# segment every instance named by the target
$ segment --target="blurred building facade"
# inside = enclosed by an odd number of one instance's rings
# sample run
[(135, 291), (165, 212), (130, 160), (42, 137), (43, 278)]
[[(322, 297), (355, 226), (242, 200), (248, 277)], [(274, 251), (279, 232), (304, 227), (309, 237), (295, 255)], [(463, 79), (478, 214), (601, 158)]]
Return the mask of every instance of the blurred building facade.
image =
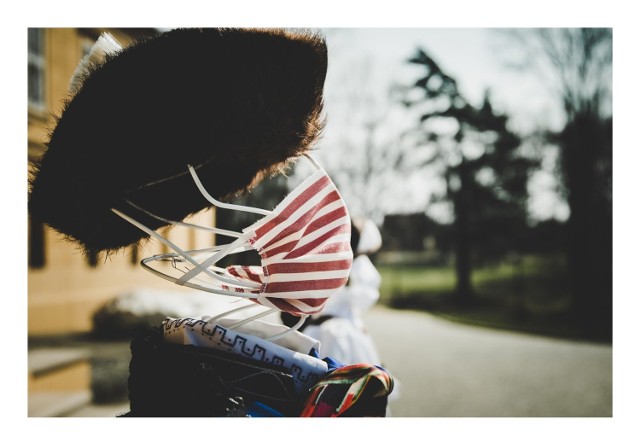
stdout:
[[(172, 284), (158, 278), (140, 268), (139, 260), (147, 256), (167, 251), (159, 244), (150, 242), (139, 248), (131, 247), (106, 258), (102, 256), (86, 258), (77, 246), (40, 222), (29, 218), (28, 245), (28, 332), (30, 336), (49, 335), (89, 332), (92, 328), (92, 317), (95, 311), (106, 302), (121, 293), (136, 287), (176, 288)], [(155, 34), (158, 30), (147, 28), (30, 28), (28, 39), (28, 158), (30, 162), (38, 159), (45, 152), (48, 135), (67, 98), (70, 79), (78, 64), (102, 32), (109, 32), (124, 46), (139, 38)], [(188, 229), (174, 228), (170, 233), (164, 232), (171, 240), (192, 248), (210, 240), (195, 239), (197, 235)], [(193, 217), (190, 221), (210, 225), (214, 217), (213, 209)]]

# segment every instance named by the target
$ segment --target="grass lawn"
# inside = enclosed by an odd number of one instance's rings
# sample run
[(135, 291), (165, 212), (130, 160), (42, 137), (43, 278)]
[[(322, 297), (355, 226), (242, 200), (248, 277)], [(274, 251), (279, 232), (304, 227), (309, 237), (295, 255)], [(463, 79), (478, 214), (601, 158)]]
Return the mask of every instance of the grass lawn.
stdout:
[(567, 312), (569, 297), (566, 275), (566, 264), (561, 256), (530, 256), (522, 259), (519, 263), (507, 262), (474, 270), (472, 280), (475, 296), (473, 304), (464, 306), (455, 303), (453, 292), (455, 288), (455, 272), (452, 267), (434, 266), (396, 262), (380, 262), (377, 266), (382, 276), (380, 303), (391, 307), (424, 310), (454, 321), (503, 329), (569, 338), (584, 339), (609, 342), (611, 338), (589, 338)]

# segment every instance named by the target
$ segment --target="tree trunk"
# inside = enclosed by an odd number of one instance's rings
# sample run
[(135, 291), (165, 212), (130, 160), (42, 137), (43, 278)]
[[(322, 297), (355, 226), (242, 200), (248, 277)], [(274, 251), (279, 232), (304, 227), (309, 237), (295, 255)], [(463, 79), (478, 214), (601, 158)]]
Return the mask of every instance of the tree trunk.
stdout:
[(575, 117), (567, 126), (562, 135), (563, 155), (563, 165), (568, 191), (568, 202), (571, 213), (568, 223), (567, 252), (571, 298), (571, 312), (577, 321), (582, 324), (586, 333), (602, 336), (611, 330), (611, 301), (612, 297), (611, 266), (611, 223), (608, 210), (601, 205), (596, 187), (596, 173), (598, 156), (607, 142), (603, 124), (595, 115), (585, 113)]
[(470, 305), (473, 299), (473, 292), (471, 280), (471, 250), (470, 227), (470, 186), (469, 169), (466, 163), (463, 161), (457, 170), (459, 174), (460, 184), (460, 189), (454, 195), (453, 203), (454, 202), (455, 220), (454, 224), (455, 242), (456, 299), (459, 304), (464, 305)]

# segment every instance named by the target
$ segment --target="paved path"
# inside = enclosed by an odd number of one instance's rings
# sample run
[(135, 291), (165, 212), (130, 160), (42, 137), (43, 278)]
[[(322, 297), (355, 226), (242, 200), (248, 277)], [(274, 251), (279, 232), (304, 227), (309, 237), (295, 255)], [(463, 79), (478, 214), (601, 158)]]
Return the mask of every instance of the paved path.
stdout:
[(612, 346), (566, 341), (468, 326), (451, 322), (420, 312), (394, 310), (378, 306), (366, 314), (365, 319), (369, 331), (374, 338), (385, 366), (400, 382), (399, 399), (390, 403), (393, 417), (564, 417), (608, 417), (612, 415)]

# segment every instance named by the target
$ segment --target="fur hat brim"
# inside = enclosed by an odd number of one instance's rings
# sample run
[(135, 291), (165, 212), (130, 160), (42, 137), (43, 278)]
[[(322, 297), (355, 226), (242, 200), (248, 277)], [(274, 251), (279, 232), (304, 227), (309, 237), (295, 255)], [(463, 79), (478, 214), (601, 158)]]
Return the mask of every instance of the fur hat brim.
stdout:
[(133, 44), (89, 69), (72, 98), (67, 102), (52, 132), (42, 159), (35, 165), (30, 181), (29, 210), (32, 215), (78, 243), (88, 252), (113, 251), (147, 238), (144, 233), (113, 213), (112, 208), (121, 210), (155, 230), (166, 224), (127, 206), (126, 200), (167, 219), (179, 221), (211, 205), (198, 192), (187, 170), (187, 165), (193, 165), (210, 194), (220, 199), (249, 187), (290, 160), (308, 151), (323, 128), (322, 94), (327, 67), (327, 51), (324, 39), (316, 33), (271, 29), (176, 29)]

